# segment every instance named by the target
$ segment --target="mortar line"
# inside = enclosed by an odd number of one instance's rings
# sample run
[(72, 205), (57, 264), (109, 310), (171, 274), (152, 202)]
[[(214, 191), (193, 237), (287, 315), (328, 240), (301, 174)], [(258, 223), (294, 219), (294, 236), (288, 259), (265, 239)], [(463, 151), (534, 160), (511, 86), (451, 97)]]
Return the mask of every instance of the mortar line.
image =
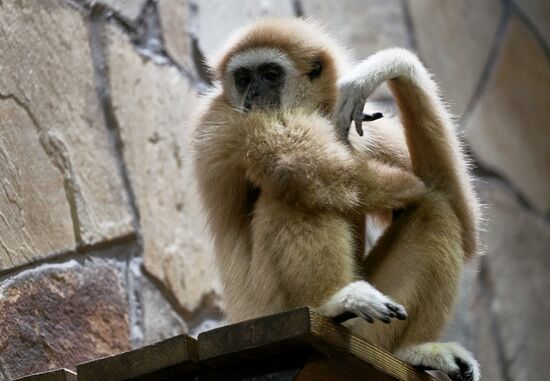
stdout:
[(20, 273), (45, 264), (59, 264), (73, 259), (77, 260), (81, 259), (84, 255), (95, 255), (103, 257), (102, 252), (119, 247), (123, 247), (132, 243), (132, 242), (136, 242), (134, 232), (127, 235), (117, 237), (108, 241), (103, 241), (98, 243), (90, 244), (79, 247), (74, 250), (64, 251), (51, 254), (46, 257), (37, 259), (32, 262), (18, 265), (8, 269), (0, 270), (0, 284), (5, 280)]
[(477, 105), (489, 83), (495, 67), (498, 61), (504, 41), (504, 37), (511, 17), (510, 0), (501, 0), (502, 10), (499, 22), (490, 50), (489, 54), (476, 86), (467, 103), (466, 107), (459, 120), (459, 123), (462, 127), (466, 125), (473, 111)]

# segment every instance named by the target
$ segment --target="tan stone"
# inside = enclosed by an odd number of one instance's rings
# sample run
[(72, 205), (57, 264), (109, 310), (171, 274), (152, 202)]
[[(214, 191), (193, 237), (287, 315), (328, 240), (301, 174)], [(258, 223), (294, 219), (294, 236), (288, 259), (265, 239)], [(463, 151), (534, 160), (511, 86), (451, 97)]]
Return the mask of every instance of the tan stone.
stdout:
[(215, 51), (221, 47), (224, 41), (238, 28), (257, 19), (260, 16), (270, 15), (277, 16), (293, 16), (293, 0), (243, 0), (236, 3), (223, 0), (201, 0), (195, 2), (197, 14), (193, 16), (194, 27), (193, 31), (199, 39), (199, 44), (207, 58), (210, 58)]
[[(0, 237), (16, 237), (25, 231), (14, 232), (24, 224), (31, 230), (16, 247), (0, 249), (1, 267), (22, 265), (32, 259), (51, 255), (75, 246), (68, 237), (67, 207), (69, 207), (77, 244), (93, 244), (132, 233), (131, 218), (126, 195), (113, 154), (113, 149), (96, 94), (86, 25), (81, 15), (58, 0), (3, 2), (0, 11), (0, 77), (1, 108), (10, 110), (11, 120), (0, 119), (0, 130), (11, 128), (9, 134), (14, 145), (8, 148), (9, 156), (6, 166), (20, 169), (15, 180), (13, 172), (2, 180), (9, 192), (35, 188), (39, 199), (30, 200), (30, 195), (13, 194), (8, 198), (5, 191), (0, 191), (0, 208), (4, 214), (4, 205), (16, 196), (21, 203), (10, 207), (22, 208), (16, 224), (0, 222)], [(50, 211), (43, 209), (47, 202), (60, 204), (61, 191), (65, 193), (66, 205), (52, 205), (51, 216), (39, 215)], [(44, 232), (38, 233), (35, 224), (58, 218), (43, 226)], [(31, 176), (44, 170), (41, 177)], [(31, 140), (22, 144), (22, 139), (27, 137)], [(22, 168), (24, 163), (30, 163), (28, 168)], [(52, 237), (44, 239), (51, 230)], [(31, 126), (29, 119), (35, 119)]]
[(550, 108), (548, 102), (550, 91), (550, 67), (548, 59), (544, 51), (523, 24), (517, 19), (513, 19), (506, 32), (504, 44), (493, 74), (484, 93), (466, 126), (466, 136), (476, 156), (485, 166), (502, 174), (514, 183), (515, 187), (521, 191), (529, 202), (542, 212), (547, 213), (550, 209)]
[(162, 30), (162, 34), (167, 53), (179, 63), (189, 68), (192, 66), (190, 57), (191, 51), (191, 43), (188, 29), (189, 23), (188, 15), (189, 5), (187, 0), (159, 0), (157, 4)]
[[(352, 58), (356, 60), (361, 60), (382, 49), (398, 46), (403, 47), (410, 47), (411, 43), (406, 25), (403, 1), (399, 0), (369, 0), (365, 1), (345, 0), (340, 1), (302, 0), (304, 15), (315, 19), (323, 23), (331, 34), (335, 35), (350, 51)], [(375, 100), (388, 99), (392, 95), (385, 84), (370, 97)]]
[(347, 47), (351, 48), (356, 59), (363, 59), (380, 49), (398, 46), (405, 47), (411, 44), (406, 26), (403, 1), (399, 0), (370, 0), (362, 1), (348, 0), (334, 1), (312, 0), (303, 0), (302, 3), (305, 16), (311, 16), (326, 24), (330, 32), (335, 34)]
[[(0, 284), (0, 367), (9, 379), (60, 367), (74, 369), (78, 363), (130, 349), (129, 327), (123, 262), (95, 258), (82, 263), (72, 260), (60, 265), (44, 265), (23, 272)], [(113, 255), (113, 252), (102, 254)]]
[(547, 45), (550, 45), (550, 2), (546, 0), (516, 0), (516, 2), (519, 6), (526, 14), (529, 19), (535, 24), (535, 26), (544, 39)]
[(150, 61), (145, 62), (133, 49), (132, 44), (117, 30), (111, 27), (108, 59), (113, 103), (119, 123), (124, 144), (124, 157), (128, 167), (140, 214), (140, 221), (144, 242), (144, 263), (147, 270), (166, 285), (174, 294), (182, 307), (188, 310), (196, 310), (205, 296), (215, 294), (218, 288), (212, 257), (212, 249), (204, 229), (204, 222), (194, 190), (194, 180), (190, 173), (189, 130), (190, 116), (196, 106), (196, 96), (189, 84), (174, 67), (159, 66)]
[(86, 0), (91, 3), (96, 2), (103, 4), (113, 10), (124, 18), (130, 21), (135, 21), (140, 14), (147, 0)]
[[(550, 368), (547, 364), (550, 353), (550, 341), (543, 339), (548, 327), (548, 316), (550, 316), (550, 302), (546, 294), (550, 287), (550, 257), (548, 250), (550, 246), (550, 224), (534, 214), (523, 209), (513, 194), (497, 184), (490, 183), (482, 188), (482, 197), (488, 206), (487, 219), (487, 230), (483, 237), (487, 250), (486, 260), (488, 269), (488, 285), (495, 291), (492, 306), (499, 329), (503, 354), (508, 364), (508, 379), (520, 381), (529, 380), (544, 380), (550, 378)], [(483, 319), (491, 319), (490, 314)]]
[(75, 236), (62, 173), (57, 168), (55, 158), (50, 157), (46, 136), (34, 124), (30, 111), (25, 108), (14, 98), (0, 96), (0, 176), (0, 271), (25, 262), (30, 262), (44, 255), (71, 250), (75, 247)]
[(501, 15), (501, 0), (486, 0), (482, 1), (472, 0), (455, 1), (451, 0), (415, 0), (409, 1), (413, 26), (417, 41), (419, 51), (423, 60), (433, 72), (437, 81), (441, 84), (442, 91), (445, 97), (451, 105), (451, 110), (456, 114), (461, 115), (465, 110), (479, 82), (491, 50)]

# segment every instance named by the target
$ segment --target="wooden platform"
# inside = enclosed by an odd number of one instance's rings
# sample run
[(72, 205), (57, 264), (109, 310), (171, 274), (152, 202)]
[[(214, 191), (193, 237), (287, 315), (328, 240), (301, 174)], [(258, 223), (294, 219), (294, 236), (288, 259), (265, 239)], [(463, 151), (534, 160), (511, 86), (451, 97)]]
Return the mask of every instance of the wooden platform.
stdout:
[[(249, 381), (272, 380), (290, 381), (369, 380), (433, 381), (437, 379), (425, 372), (417, 370), (385, 351), (351, 334), (349, 330), (306, 307), (227, 326), (202, 333), (196, 340), (184, 335), (132, 351), (78, 365), (77, 372), (79, 381), (111, 381), (148, 380), (169, 381), (202, 380)], [(75, 380), (78, 378), (43, 378), (49, 374), (42, 374), (21, 379), (27, 381), (48, 381)]]
[(51, 371), (28, 376), (18, 379), (18, 381), (77, 381), (76, 373), (66, 369), (60, 369)]

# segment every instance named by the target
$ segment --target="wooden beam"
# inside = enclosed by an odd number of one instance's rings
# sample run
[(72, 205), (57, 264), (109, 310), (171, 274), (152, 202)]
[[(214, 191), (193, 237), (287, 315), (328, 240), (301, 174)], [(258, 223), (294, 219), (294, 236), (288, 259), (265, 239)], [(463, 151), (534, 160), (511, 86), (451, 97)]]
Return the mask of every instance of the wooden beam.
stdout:
[(198, 340), (199, 361), (212, 367), (222, 367), (242, 361), (248, 361), (296, 348), (309, 346), (329, 358), (337, 359), (343, 362), (351, 362), (374, 380), (427, 381), (437, 380), (427, 373), (416, 369), (400, 360), (388, 352), (369, 343), (363, 339), (353, 335), (348, 329), (318, 314), (309, 308), (304, 307), (282, 313), (243, 322), (201, 333)]
[(196, 340), (186, 335), (181, 335), (158, 343), (127, 352), (77, 365), (78, 381), (96, 381), (100, 380), (119, 381), (136, 380), (134, 381), (159, 380), (175, 377), (182, 381), (186, 380), (188, 375), (190, 379), (195, 379), (192, 375), (200, 368), (197, 362), (197, 347)]
[(75, 373), (69, 370), (65, 369), (57, 369), (57, 370), (36, 374), (17, 379), (16, 381), (77, 381), (77, 377)]

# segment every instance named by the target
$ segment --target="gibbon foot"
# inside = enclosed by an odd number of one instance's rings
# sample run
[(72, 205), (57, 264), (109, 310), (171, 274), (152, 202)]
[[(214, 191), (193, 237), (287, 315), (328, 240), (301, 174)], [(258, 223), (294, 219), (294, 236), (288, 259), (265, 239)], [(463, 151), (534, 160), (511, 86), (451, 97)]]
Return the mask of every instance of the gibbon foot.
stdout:
[(481, 377), (478, 362), (474, 359), (473, 355), (457, 343), (426, 343), (401, 349), (396, 352), (396, 356), (416, 367), (427, 370), (437, 370), (446, 373), (452, 381), (479, 381)]
[(377, 319), (387, 324), (389, 324), (393, 318), (400, 320), (405, 320), (407, 315), (404, 307), (396, 303), (376, 289), (366, 281), (356, 281), (344, 287), (332, 296), (329, 301), (322, 306), (319, 310), (320, 313), (337, 321), (341, 322), (353, 317), (360, 317), (371, 323)]

